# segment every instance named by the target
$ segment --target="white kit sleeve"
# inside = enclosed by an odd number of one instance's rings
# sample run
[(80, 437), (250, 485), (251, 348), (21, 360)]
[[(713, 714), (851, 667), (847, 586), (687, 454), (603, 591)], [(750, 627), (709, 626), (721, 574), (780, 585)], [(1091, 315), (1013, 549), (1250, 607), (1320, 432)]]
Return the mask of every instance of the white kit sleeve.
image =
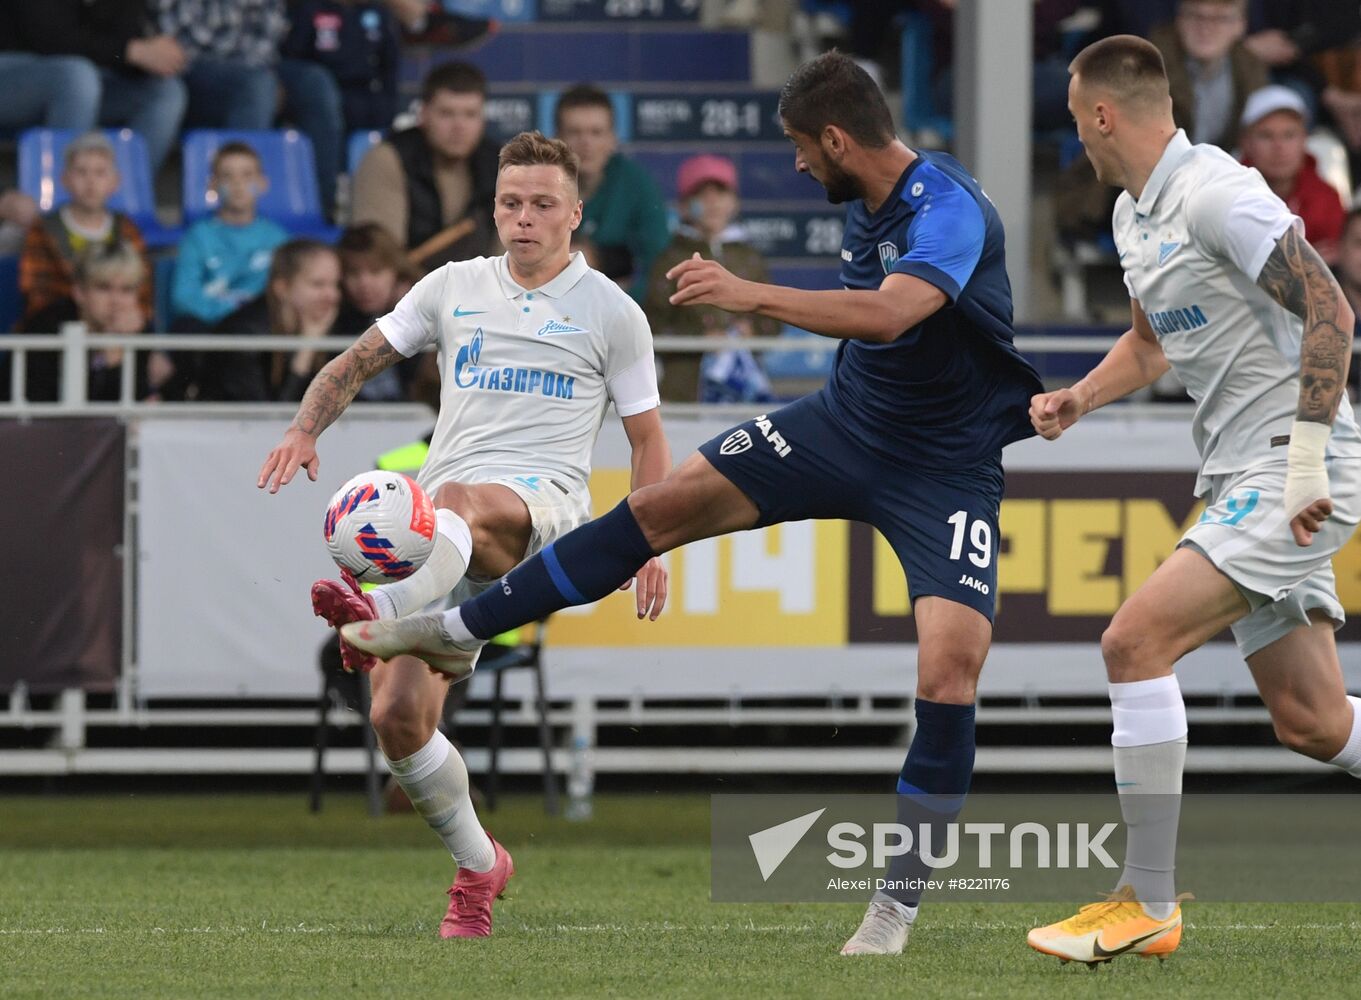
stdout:
[(1198, 188), (1188, 202), (1188, 230), (1203, 247), (1227, 259), (1251, 280), (1255, 282), (1279, 239), (1293, 225), (1302, 236), (1304, 223), (1254, 174), (1247, 174), (1240, 180), (1217, 179)]
[(376, 325), (394, 348), (406, 357), (413, 356), (434, 340), (438, 329), (438, 316), (447, 278), (452, 265), (446, 265), (422, 278), (401, 298), (392, 311), (376, 320)]

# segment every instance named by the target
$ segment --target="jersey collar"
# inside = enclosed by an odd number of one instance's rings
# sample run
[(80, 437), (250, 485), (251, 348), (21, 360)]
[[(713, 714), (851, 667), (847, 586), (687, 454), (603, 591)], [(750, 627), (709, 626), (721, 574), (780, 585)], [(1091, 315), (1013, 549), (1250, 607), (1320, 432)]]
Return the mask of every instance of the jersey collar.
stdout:
[(1191, 151), (1192, 146), (1184, 130), (1178, 129), (1169, 142), (1149, 178), (1135, 206), (1137, 214), (1142, 217), (1148, 217), (1152, 212), (1158, 197), (1173, 172), (1185, 155)]
[(559, 298), (573, 288), (589, 269), (584, 257), (580, 250), (572, 253), (567, 267), (550, 281), (535, 289), (526, 289), (519, 285), (510, 274), (507, 255), (503, 254), (498, 259), (496, 271), (502, 291), (507, 299), (514, 300), (530, 291), (537, 295), (553, 298)]

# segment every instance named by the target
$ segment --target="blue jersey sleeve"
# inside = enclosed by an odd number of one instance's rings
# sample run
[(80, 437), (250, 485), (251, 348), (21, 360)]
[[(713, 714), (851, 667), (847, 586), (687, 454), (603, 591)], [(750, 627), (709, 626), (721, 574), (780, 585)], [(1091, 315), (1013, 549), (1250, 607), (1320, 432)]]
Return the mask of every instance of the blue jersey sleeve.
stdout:
[(971, 195), (957, 184), (950, 183), (925, 195), (907, 230), (908, 251), (893, 265), (892, 272), (915, 276), (939, 288), (954, 303), (970, 279), (981, 257), (985, 238), (985, 222), (981, 208)]

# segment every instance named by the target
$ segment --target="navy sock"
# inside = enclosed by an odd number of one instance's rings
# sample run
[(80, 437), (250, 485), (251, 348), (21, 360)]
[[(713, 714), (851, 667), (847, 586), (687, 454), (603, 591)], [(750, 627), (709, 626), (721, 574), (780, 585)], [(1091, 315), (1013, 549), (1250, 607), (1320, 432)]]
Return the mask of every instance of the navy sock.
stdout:
[(544, 617), (565, 607), (587, 604), (607, 596), (635, 574), (654, 554), (629, 506), (626, 499), (605, 515), (572, 531), (527, 560), (479, 596), (459, 606), (462, 622), (475, 638), (485, 639)]
[[(893, 858), (885, 878), (897, 883), (934, 878), (934, 870), (920, 858), (920, 833), (925, 826), (930, 828), (930, 855), (938, 859), (947, 853), (947, 827), (959, 814), (970, 786), (975, 756), (975, 706), (937, 703), (918, 698), (915, 703), (917, 728), (898, 780), (898, 822), (913, 831), (914, 842), (912, 852)], [(884, 890), (885, 894), (906, 905), (918, 905), (922, 889), (890, 886)]]

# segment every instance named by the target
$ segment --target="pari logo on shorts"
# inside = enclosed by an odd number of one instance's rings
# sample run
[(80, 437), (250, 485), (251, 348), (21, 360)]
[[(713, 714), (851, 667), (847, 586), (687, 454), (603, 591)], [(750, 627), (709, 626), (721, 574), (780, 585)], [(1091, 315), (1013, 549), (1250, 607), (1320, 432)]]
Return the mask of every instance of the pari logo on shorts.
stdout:
[(752, 447), (752, 439), (748, 431), (744, 429), (738, 429), (729, 434), (720, 445), (719, 451), (721, 455), (729, 456), (744, 453)]
[[(783, 459), (792, 452), (792, 446), (785, 440), (780, 432), (774, 429), (772, 423), (766, 415), (763, 414), (753, 419), (754, 426), (770, 444), (778, 456)], [(740, 428), (730, 433), (720, 444), (719, 453), (725, 456), (737, 455), (748, 451), (753, 445), (752, 435), (745, 428)]]
[(502, 367), (481, 366), (479, 362), (485, 337), (483, 329), (478, 326), (469, 344), (459, 348), (454, 361), (453, 382), (458, 389), (507, 392), (573, 400), (575, 377), (546, 370), (510, 366)]

